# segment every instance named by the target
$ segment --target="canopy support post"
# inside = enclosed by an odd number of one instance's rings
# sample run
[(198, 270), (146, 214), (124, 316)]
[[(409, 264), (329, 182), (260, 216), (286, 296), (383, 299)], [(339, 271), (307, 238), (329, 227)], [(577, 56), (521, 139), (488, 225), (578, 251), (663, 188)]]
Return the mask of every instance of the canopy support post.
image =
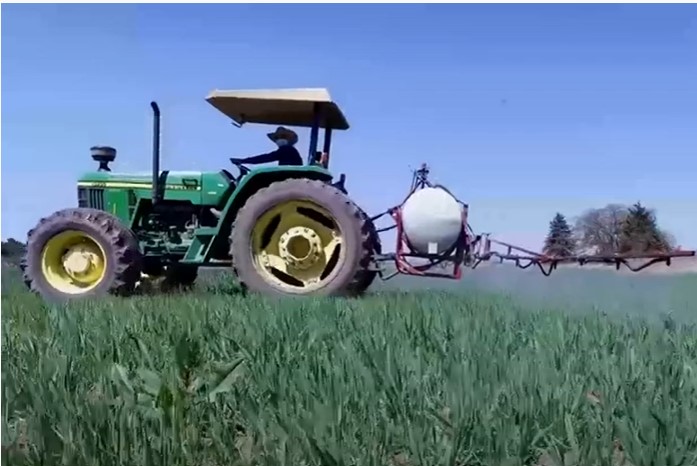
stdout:
[(319, 133), (319, 126), (321, 118), (321, 107), (319, 103), (314, 103), (313, 108), (313, 122), (311, 130), (309, 146), (309, 150), (307, 162), (307, 165), (313, 165), (315, 160), (318, 145)]

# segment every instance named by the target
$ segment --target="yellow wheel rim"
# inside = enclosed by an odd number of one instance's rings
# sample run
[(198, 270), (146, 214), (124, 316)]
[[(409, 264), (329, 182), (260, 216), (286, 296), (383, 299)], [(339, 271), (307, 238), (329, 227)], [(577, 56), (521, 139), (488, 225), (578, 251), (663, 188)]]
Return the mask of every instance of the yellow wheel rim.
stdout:
[(266, 281), (285, 291), (296, 293), (306, 293), (320, 288), (332, 279), (334, 274), (339, 268), (343, 238), (337, 223), (328, 211), (313, 202), (302, 200), (293, 200), (276, 205), (258, 218), (252, 231), (251, 244), (252, 254), (255, 267)]
[(58, 234), (47, 241), (42, 253), (41, 264), (44, 277), (50, 286), (63, 293), (70, 294), (82, 294), (96, 287), (104, 278), (106, 271), (106, 255), (100, 244), (90, 236), (83, 232), (75, 230), (68, 230)]

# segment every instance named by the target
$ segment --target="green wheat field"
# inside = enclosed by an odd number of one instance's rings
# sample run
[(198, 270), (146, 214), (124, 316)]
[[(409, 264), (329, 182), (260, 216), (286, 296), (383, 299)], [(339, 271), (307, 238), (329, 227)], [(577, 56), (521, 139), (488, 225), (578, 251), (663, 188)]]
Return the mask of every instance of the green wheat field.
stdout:
[(697, 453), (697, 274), (667, 276), (623, 275), (608, 271), (560, 271), (548, 279), (528, 272), (493, 267), (458, 282), (401, 280), (377, 286), (363, 299), (276, 300), (242, 295), (226, 274), (204, 274), (193, 293), (102, 300), (59, 307), (48, 306), (24, 290), (15, 271), (4, 269), (2, 277), (2, 428), (3, 464), (79, 465), (286, 465), (495, 466), (696, 465)]

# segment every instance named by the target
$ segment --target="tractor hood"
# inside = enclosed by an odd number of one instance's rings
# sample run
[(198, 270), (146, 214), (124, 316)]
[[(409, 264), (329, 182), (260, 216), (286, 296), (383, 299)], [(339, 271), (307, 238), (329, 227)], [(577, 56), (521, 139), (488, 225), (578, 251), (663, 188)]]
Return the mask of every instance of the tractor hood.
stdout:
[[(151, 172), (129, 173), (105, 172), (95, 172), (84, 173), (78, 180), (78, 184), (84, 186), (88, 185), (105, 187), (147, 189), (152, 187), (152, 176)], [(166, 188), (194, 188), (201, 185), (204, 173), (200, 171), (170, 171), (167, 175), (165, 182)]]
[[(218, 205), (221, 196), (225, 193), (229, 186), (229, 180), (220, 172), (182, 171), (169, 171), (164, 181), (164, 197), (168, 200), (182, 200), (189, 201), (195, 204)], [(118, 191), (125, 190), (136, 191), (138, 196), (149, 197), (152, 189), (152, 174), (147, 172), (125, 173), (95, 171), (86, 173), (78, 179), (77, 184), (79, 188), (99, 188)]]

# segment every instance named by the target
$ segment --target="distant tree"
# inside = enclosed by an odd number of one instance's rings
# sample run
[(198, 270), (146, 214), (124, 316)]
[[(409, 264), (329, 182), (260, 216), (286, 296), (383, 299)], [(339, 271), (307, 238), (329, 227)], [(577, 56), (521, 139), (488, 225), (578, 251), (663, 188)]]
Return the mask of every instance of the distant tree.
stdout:
[(619, 249), (620, 243), (620, 238), (622, 233), (623, 223), (628, 214), (628, 210), (626, 206), (618, 204), (609, 204), (604, 207), (600, 208), (589, 209), (579, 216), (574, 225), (574, 234), (576, 238), (578, 247), (585, 252), (590, 252), (603, 255), (616, 253)]
[(1, 241), (1, 251), (2, 259), (3, 263), (14, 265), (18, 265), (25, 251), (25, 245), (18, 241), (13, 238), (10, 238), (6, 241)]
[(653, 211), (649, 209), (638, 202), (628, 209), (628, 214), (623, 223), (620, 238), (619, 252), (636, 254), (647, 253), (659, 253), (666, 252), (672, 249), (671, 247), (672, 237), (658, 227), (656, 217)]
[(677, 242), (675, 236), (670, 232), (664, 229), (660, 229), (661, 234), (662, 236), (665, 240), (668, 245), (670, 251), (674, 250), (679, 249), (681, 248), (677, 244)]
[(561, 257), (568, 257), (575, 254), (576, 246), (572, 230), (567, 221), (564, 215), (560, 213), (556, 213), (549, 225), (549, 231), (545, 241), (543, 252), (547, 255)]

